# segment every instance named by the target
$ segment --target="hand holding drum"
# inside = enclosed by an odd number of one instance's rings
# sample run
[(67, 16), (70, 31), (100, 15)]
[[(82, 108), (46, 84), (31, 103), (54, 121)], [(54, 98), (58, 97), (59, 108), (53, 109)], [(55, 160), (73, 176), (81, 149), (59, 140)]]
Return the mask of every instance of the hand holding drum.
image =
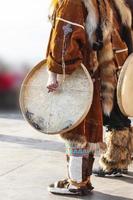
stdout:
[(90, 109), (92, 103), (93, 95), (93, 83), (90, 75), (84, 65), (78, 66), (76, 70), (70, 75), (66, 75), (64, 80), (63, 74), (58, 74), (48, 71), (47, 61), (43, 60), (29, 72), (22, 84), (20, 95), (20, 106), (23, 114), (25, 118), (29, 123), (33, 127), (40, 132), (47, 134), (59, 134), (67, 132), (78, 126), (84, 119), (88, 113)]
[(48, 70), (48, 80), (47, 84), (48, 92), (52, 92), (57, 90), (55, 89), (57, 89), (59, 85), (57, 79), (57, 74)]

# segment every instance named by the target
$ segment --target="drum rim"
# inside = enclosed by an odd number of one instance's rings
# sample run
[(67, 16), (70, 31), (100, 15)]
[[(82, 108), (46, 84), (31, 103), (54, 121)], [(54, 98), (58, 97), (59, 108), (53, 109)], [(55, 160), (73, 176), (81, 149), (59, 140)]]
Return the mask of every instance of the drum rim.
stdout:
[(122, 67), (121, 71), (120, 72), (119, 79), (118, 77), (117, 90), (117, 101), (120, 109), (123, 114), (128, 117), (133, 117), (133, 115), (131, 115), (128, 113), (126, 111), (123, 105), (122, 100), (122, 94), (121, 92), (122, 88), (122, 84), (125, 77), (124, 75), (127, 70), (128, 67), (131, 59), (133, 59), (133, 52), (126, 60), (123, 66)]
[[(42, 65), (46, 63), (46, 59), (41, 61), (40, 62), (31, 69), (30, 69), (22, 82), (19, 94), (19, 105), (21, 112), (22, 115), (25, 121), (28, 122), (29, 125), (35, 130), (37, 129), (34, 127), (33, 126), (27, 118), (24, 113), (25, 113), (24, 110), (25, 112), (24, 101), (21, 100), (24, 98), (22, 98), (24, 95), (23, 96), (24, 92), (24, 86), (28, 80), (28, 79), (31, 75), (32, 74), (36, 71), (36, 68), (40, 68)], [(39, 132), (41, 132), (40, 130)]]
[(74, 124), (70, 127), (64, 130), (58, 131), (60, 132), (54, 132), (56, 133), (52, 132), (53, 133), (48, 132), (46, 133), (40, 130), (37, 130), (30, 122), (25, 115), (25, 108), (23, 98), (24, 90), (24, 86), (28, 81), (29, 77), (31, 77), (34, 72), (38, 70), (43, 66), (41, 65), (45, 65), (47, 62), (47, 60), (45, 59), (40, 62), (34, 67), (30, 70), (26, 76), (23, 81), (20, 89), (19, 100), (20, 109), (23, 117), (33, 129), (47, 135), (51, 135), (62, 134), (66, 132), (68, 132), (75, 128), (81, 123), (82, 123), (82, 122), (87, 115), (91, 107), (93, 99), (93, 95), (94, 87), (93, 82), (89, 73), (87, 69), (84, 65), (85, 64), (81, 63), (81, 66), (87, 77), (91, 85), (90, 84), (92, 92), (91, 99), (91, 104), (88, 103), (88, 107), (87, 105), (86, 110), (79, 120)]

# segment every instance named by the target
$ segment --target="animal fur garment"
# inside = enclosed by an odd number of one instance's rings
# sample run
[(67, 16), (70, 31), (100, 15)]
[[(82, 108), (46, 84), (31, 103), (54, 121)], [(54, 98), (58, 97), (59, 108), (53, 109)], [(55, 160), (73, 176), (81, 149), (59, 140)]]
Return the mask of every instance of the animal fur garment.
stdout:
[(125, 42), (128, 48), (128, 54), (131, 54), (133, 51), (133, 47), (132, 34), (133, 20), (132, 15), (133, 13), (132, 8), (133, 4), (132, 0), (112, 0), (112, 3), (114, 8), (119, 16), (121, 23), (121, 28), (120, 33), (122, 38)]
[(130, 132), (128, 128), (124, 129), (126, 130), (122, 130), (118, 131), (114, 130), (112, 132), (108, 133), (107, 144), (107, 151), (101, 156), (100, 161), (100, 166), (106, 171), (110, 171), (113, 169), (122, 169), (127, 168), (127, 167), (131, 162), (131, 152), (129, 148), (130, 138)]
[(75, 131), (75, 133), (71, 132), (67, 132), (67, 133), (60, 134), (61, 140), (62, 138), (65, 143), (67, 148), (76, 148), (74, 147), (79, 148), (87, 148), (88, 154), (95, 151), (95, 152), (99, 152), (97, 153), (105, 151), (106, 147), (106, 144), (102, 142), (96, 143), (91, 143), (87, 142), (87, 140), (85, 136), (86, 135), (84, 135), (81, 133)]
[(114, 56), (113, 49), (111, 41), (111, 36), (113, 24), (113, 20), (112, 11), (111, 7), (108, 1), (100, 0), (101, 1), (95, 0), (92, 1), (88, 0), (82, 0), (84, 3), (87, 9), (88, 13), (88, 15), (86, 19), (86, 29), (90, 43), (93, 49), (97, 51), (97, 56), (99, 64), (101, 81), (101, 91), (102, 103), (104, 114), (109, 115), (113, 107), (113, 103), (114, 93), (116, 86), (116, 77), (114, 76), (116, 68), (115, 69)]
[[(61, 137), (69, 143), (83, 147), (89, 143), (94, 146), (102, 142), (103, 126), (103, 112), (109, 116), (113, 106), (114, 94), (117, 85), (116, 68), (123, 65), (128, 55), (127, 46), (121, 37), (120, 28), (124, 26), (131, 30), (130, 11), (123, 0), (64, 0), (56, 1), (54, 0), (55, 15), (48, 45), (46, 59), (47, 57), (47, 65), (50, 71), (59, 74), (63, 74), (62, 64), (64, 60), (66, 74), (71, 74), (83, 63), (93, 77), (94, 83), (94, 98), (90, 109), (83, 122), (73, 129), (70, 133), (62, 134)], [(122, 53), (116, 53), (116, 50), (122, 50)], [(101, 108), (101, 101), (102, 103), (103, 109)], [(64, 40), (65, 38), (65, 45), (64, 46)]]
[(90, 43), (91, 44), (93, 49), (98, 51), (98, 55), (97, 53), (99, 65), (101, 78), (101, 91), (102, 103), (103, 111), (105, 115), (110, 115), (111, 112), (113, 107), (114, 92), (117, 84), (116, 69), (114, 61), (114, 54), (112, 45), (111, 41), (111, 37), (113, 25), (113, 9), (117, 9), (118, 12), (121, 20), (121, 24), (123, 25), (123, 34), (125, 34), (125, 41), (127, 41), (127, 45), (130, 52), (132, 52), (133, 50), (132, 42), (131, 31), (132, 18), (130, 10), (127, 6), (124, 0), (113, 0), (109, 2), (110, 1), (100, 0), (82, 0), (87, 9), (88, 13), (88, 15), (86, 19), (86, 29)]
[(111, 35), (113, 17), (112, 16), (112, 11), (108, 2), (104, 0), (82, 0), (88, 12), (88, 13), (85, 24), (86, 25), (86, 29), (88, 36), (90, 42), (92, 46), (95, 50), (100, 49), (103, 45), (102, 43), (106, 41)]
[(72, 132), (68, 132), (66, 133), (60, 134), (61, 138), (65, 141), (66, 145), (68, 144), (70, 146), (75, 146), (83, 148), (86, 147), (87, 143), (85, 136), (81, 133), (80, 134), (77, 132), (76, 132), (73, 134)]
[[(81, 0), (86, 9), (87, 13), (87, 15), (85, 19), (85, 29), (88, 36), (89, 43), (96, 54), (96, 60), (98, 60), (98, 64), (94, 67), (95, 71), (98, 66), (100, 70), (101, 86), (101, 91), (102, 105), (104, 114), (109, 116), (112, 110), (113, 106), (114, 93), (116, 88), (117, 83), (116, 70), (116, 63), (114, 63), (114, 55), (112, 43), (111, 39), (112, 35), (112, 31), (114, 27), (114, 18), (113, 14), (114, 10), (117, 10), (123, 28), (123, 35), (125, 35), (125, 40), (127, 40), (127, 43), (129, 47), (130, 53), (132, 48), (131, 35), (132, 34), (129, 34), (131, 27), (132, 22), (132, 18), (130, 10), (126, 4), (124, 0), (109, 0), (111, 1), (103, 0)], [(68, 4), (69, 3), (70, 5), (71, 0), (57, 0), (53, 0), (53, 2), (54, 6), (61, 5), (61, 2)], [(130, 35), (128, 39), (127, 35)], [(76, 2), (75, 5), (76, 6)]]
[(133, 127), (130, 128), (129, 137), (130, 137), (128, 146), (129, 152), (131, 152), (132, 155), (133, 153)]

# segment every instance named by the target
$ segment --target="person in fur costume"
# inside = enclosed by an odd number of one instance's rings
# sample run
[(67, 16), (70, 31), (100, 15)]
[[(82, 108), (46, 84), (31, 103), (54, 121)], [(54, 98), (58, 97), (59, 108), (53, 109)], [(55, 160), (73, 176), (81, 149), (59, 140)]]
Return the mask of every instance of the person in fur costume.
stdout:
[[(131, 30), (130, 32), (131, 24), (129, 18), (125, 15), (121, 19), (121, 15), (117, 16), (123, 25), (122, 34), (124, 34), (126, 39), (125, 44), (122, 40), (116, 28), (114, 31), (114, 25), (117, 21), (117, 19), (114, 23), (113, 6), (120, 10), (117, 2), (123, 0), (113, 0), (114, 6), (110, 0), (53, 0), (54, 10), (53, 14), (51, 18), (53, 24), (50, 36), (47, 52), (47, 61), (49, 77), (47, 85), (49, 92), (54, 92), (58, 87), (58, 74), (63, 74), (64, 68), (66, 74), (70, 74), (83, 63), (89, 72), (93, 80), (94, 86), (94, 90), (93, 101), (89, 112), (83, 122), (71, 131), (60, 135), (66, 145), (68, 178), (64, 180), (59, 180), (58, 182), (51, 184), (48, 188), (50, 192), (58, 194), (66, 194), (81, 195), (88, 194), (93, 188), (91, 181), (92, 170), (94, 159), (94, 152), (103, 147), (103, 124), (105, 121), (108, 126), (108, 119), (103, 119), (110, 116), (114, 109), (115, 103), (115, 94), (117, 83), (117, 70), (124, 62), (130, 52), (132, 52), (132, 45), (129, 45), (128, 50), (126, 44), (131, 38)], [(130, 122), (125, 119), (127, 127), (130, 127)], [(121, 55), (117, 55), (117, 50), (122, 50)], [(128, 13), (130, 17), (130, 11)], [(132, 44), (131, 40), (129, 44)]]
[[(133, 130), (131, 126), (131, 121), (126, 117), (122, 114), (117, 104), (117, 99), (115, 95), (114, 102), (114, 106), (110, 116), (108, 116), (104, 115), (104, 124), (107, 128), (108, 133), (106, 135), (107, 145), (107, 149), (105, 153), (101, 156), (100, 161), (100, 168), (96, 169), (93, 170), (93, 173), (99, 176), (111, 175), (116, 176), (122, 176), (122, 173), (127, 173), (128, 165), (132, 162), (133, 142)], [(113, 33), (113, 34), (115, 34), (114, 38), (117, 34), (121, 39), (121, 44), (126, 45), (125, 48), (129, 49), (128, 50), (128, 54), (132, 53), (132, 47), (133, 43), (132, 42), (132, 38), (131, 34), (133, 25), (132, 22), (132, 18), (131, 11), (133, 12), (132, 7), (133, 9), (133, 4), (132, 0), (128, 0), (124, 1), (122, 0), (118, 0), (116, 5), (113, 0), (112, 2), (114, 17), (114, 25), (115, 25)], [(115, 46), (112, 48), (116, 49), (115, 54), (118, 66), (122, 66), (123, 62), (118, 61), (118, 56), (121, 57), (121, 51), (117, 52), (117, 45), (119, 44), (114, 42)], [(124, 48), (121, 47), (119, 50)], [(121, 67), (118, 68), (121, 69)]]

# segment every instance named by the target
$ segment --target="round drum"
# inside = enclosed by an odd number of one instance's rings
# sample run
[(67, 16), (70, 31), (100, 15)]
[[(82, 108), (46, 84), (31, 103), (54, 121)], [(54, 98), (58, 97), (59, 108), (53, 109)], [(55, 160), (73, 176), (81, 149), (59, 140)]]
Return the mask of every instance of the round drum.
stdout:
[(71, 130), (80, 124), (86, 116), (91, 106), (93, 97), (93, 83), (91, 78), (87, 70), (83, 64), (79, 67), (70, 75), (66, 75), (65, 81), (61, 84), (63, 75), (58, 75), (58, 79), (59, 85), (61, 85), (57, 91), (48, 94), (48, 89), (46, 88), (48, 77), (46, 61), (45, 59), (32, 69), (23, 82), (20, 94), (20, 106), (23, 114), (26, 120), (37, 130), (43, 133), (48, 134), (58, 134), (66, 132)]
[(133, 54), (131, 54), (127, 59), (123, 66), (121, 71), (120, 74), (117, 87), (117, 98), (118, 104), (122, 113), (127, 116), (129, 117), (133, 117)]

